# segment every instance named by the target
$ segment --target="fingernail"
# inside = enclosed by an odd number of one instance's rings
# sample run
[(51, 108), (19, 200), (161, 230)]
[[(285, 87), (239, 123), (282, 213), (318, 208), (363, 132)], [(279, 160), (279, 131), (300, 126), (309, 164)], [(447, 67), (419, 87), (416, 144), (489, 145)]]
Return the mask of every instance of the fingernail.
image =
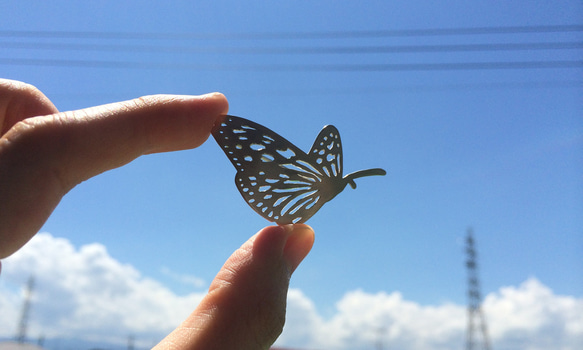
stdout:
[(284, 248), (283, 255), (284, 259), (288, 262), (291, 272), (295, 271), (295, 270), (310, 251), (313, 245), (315, 237), (313, 229), (309, 226), (304, 224), (296, 224), (294, 225), (284, 225), (285, 230), (290, 233)]
[(206, 100), (223, 100), (226, 102), (227, 100), (223, 93), (217, 92), (211, 92), (213, 93), (208, 93), (201, 95), (198, 96), (198, 98)]
[(199, 96), (201, 97), (205, 97), (203, 98), (210, 97), (223, 96), (223, 94), (219, 92), (212, 92), (210, 93), (206, 93)]

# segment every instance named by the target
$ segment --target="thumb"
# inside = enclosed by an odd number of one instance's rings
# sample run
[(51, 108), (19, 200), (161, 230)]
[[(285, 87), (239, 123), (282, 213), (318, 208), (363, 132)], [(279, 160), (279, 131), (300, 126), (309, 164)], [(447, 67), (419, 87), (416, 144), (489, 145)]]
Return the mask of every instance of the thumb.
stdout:
[(314, 232), (308, 225), (287, 225), (285, 226), (269, 226), (260, 231), (230, 256), (212, 283), (209, 292), (196, 309), (180, 326), (160, 343), (155, 349), (268, 349), (281, 333), (285, 320), (286, 297), (291, 274), (311, 249), (314, 241)]

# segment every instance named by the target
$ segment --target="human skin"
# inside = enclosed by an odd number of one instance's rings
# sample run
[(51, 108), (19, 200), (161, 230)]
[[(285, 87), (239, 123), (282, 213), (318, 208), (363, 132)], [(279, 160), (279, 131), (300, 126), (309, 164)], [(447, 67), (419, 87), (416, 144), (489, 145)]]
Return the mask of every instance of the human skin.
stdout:
[[(5, 258), (15, 252), (36, 234), (65, 194), (81, 182), (108, 170), (124, 165), (141, 155), (194, 148), (206, 141), (217, 118), (227, 113), (229, 103), (221, 93), (197, 96), (157, 95), (74, 111), (60, 112), (46, 96), (33, 86), (15, 81), (0, 79), (0, 258)], [(291, 274), (309, 252), (314, 240), (314, 231), (307, 225), (268, 226), (253, 236), (227, 260), (211, 284), (208, 294), (186, 320), (158, 345), (155, 349), (267, 349), (278, 337), (284, 324), (287, 290)]]

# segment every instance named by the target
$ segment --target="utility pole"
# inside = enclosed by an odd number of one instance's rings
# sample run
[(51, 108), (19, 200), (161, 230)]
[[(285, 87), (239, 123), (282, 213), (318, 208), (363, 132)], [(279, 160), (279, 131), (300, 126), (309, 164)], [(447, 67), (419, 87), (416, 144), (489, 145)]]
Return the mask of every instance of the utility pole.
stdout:
[[(472, 229), (468, 229), (466, 240), (466, 254), (467, 256), (466, 265), (468, 276), (468, 308), (467, 306), (468, 320), (466, 338), (466, 350), (474, 350), (478, 349), (489, 350), (491, 349), (487, 330), (486, 321), (481, 306), (481, 299), (480, 286), (477, 269), (477, 252), (475, 246)], [(479, 346), (478, 333), (481, 335), (481, 346)]]
[(24, 343), (26, 339), (28, 322), (29, 315), (32, 295), (35, 283), (35, 278), (31, 275), (28, 280), (26, 289), (25, 294), (25, 298), (23, 306), (19, 323), (18, 332), (16, 339), (18, 343)]

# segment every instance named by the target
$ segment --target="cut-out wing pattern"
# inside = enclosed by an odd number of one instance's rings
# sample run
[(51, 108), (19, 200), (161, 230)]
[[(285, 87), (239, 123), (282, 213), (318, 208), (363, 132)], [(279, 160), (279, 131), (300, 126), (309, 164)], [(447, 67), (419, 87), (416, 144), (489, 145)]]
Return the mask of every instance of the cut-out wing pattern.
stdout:
[(349, 184), (356, 189), (355, 178), (374, 175), (386, 175), (385, 170), (377, 168), (359, 171), (343, 176), (342, 146), (338, 130), (332, 125), (325, 126), (316, 139), (308, 155), (284, 138), (266, 127), (240, 117), (232, 116), (224, 116), (224, 118), (214, 126), (212, 133), (215, 139), (237, 170), (235, 181), (238, 189), (245, 200), (256, 212), (268, 220), (280, 224), (303, 223), (316, 213), (324, 203), (332, 199)]

